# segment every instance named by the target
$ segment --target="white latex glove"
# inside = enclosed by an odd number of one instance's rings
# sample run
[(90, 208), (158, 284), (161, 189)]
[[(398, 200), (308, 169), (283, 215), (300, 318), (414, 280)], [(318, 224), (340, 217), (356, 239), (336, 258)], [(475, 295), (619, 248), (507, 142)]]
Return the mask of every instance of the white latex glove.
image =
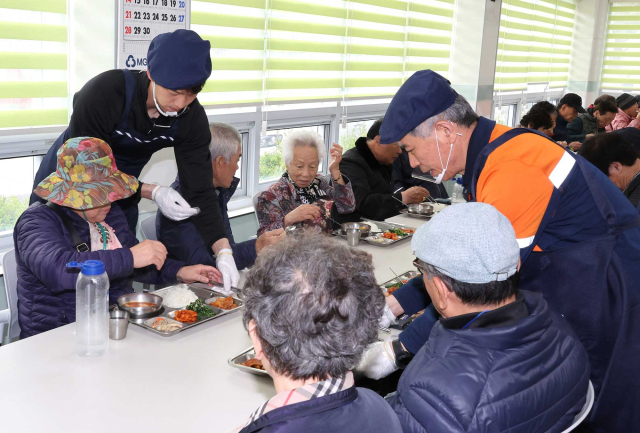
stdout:
[(383, 314), (379, 322), (379, 327), (382, 328), (388, 328), (391, 324), (395, 324), (396, 322), (396, 317), (391, 310), (387, 304), (385, 303)]
[(231, 287), (237, 288), (240, 278), (231, 249), (226, 248), (219, 251), (216, 257), (216, 268), (221, 272), (223, 280), (223, 286), (222, 291), (227, 295), (231, 294), (232, 290)]
[(377, 380), (387, 376), (397, 370), (398, 368), (395, 363), (395, 358), (392, 346), (392, 336), (383, 341), (371, 344), (365, 352), (361, 361), (355, 370), (356, 373), (360, 373), (369, 378)]
[(196, 215), (201, 211), (197, 208), (192, 208), (188, 203), (178, 192), (171, 188), (163, 186), (157, 186), (152, 193), (152, 198), (156, 203), (163, 215), (172, 220), (176, 221), (180, 221)]

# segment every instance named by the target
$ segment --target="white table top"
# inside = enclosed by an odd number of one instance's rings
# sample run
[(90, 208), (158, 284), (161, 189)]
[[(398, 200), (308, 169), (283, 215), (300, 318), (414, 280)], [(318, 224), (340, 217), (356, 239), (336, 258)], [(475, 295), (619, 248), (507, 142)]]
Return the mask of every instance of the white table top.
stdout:
[[(99, 358), (79, 358), (75, 352), (75, 323), (0, 348), (0, 425), (3, 431), (91, 432), (136, 431), (141, 432), (192, 431), (201, 430), (227, 432), (243, 424), (251, 413), (275, 393), (271, 379), (246, 373), (227, 365), (227, 360), (252, 345), (242, 324), (241, 313), (235, 313), (183, 332), (173, 337), (162, 337), (130, 324), (125, 340), (112, 341), (106, 354)], [(372, 254), (377, 279), (381, 284), (394, 277), (389, 267), (399, 274), (413, 269), (410, 239), (388, 247), (378, 247), (363, 243), (358, 247)], [(400, 216), (388, 220), (417, 228), (424, 220)]]

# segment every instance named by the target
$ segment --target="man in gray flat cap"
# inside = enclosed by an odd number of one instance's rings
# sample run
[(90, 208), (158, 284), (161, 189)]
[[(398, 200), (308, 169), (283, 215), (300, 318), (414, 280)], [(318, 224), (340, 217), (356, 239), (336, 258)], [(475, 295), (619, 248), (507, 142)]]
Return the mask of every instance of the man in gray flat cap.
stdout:
[[(484, 203), (466, 203), (449, 207), (417, 230), (412, 241), (416, 267), (424, 274), (424, 286), (441, 318), (433, 328), (428, 341), (416, 354), (401, 376), (396, 394), (387, 397), (406, 432), (562, 431), (570, 425), (585, 403), (589, 386), (589, 362), (584, 348), (564, 319), (551, 311), (541, 294), (518, 290), (519, 247), (511, 222), (492, 206)], [(390, 339), (372, 346), (358, 369), (366, 374), (374, 370), (378, 372), (402, 357), (397, 340)]]

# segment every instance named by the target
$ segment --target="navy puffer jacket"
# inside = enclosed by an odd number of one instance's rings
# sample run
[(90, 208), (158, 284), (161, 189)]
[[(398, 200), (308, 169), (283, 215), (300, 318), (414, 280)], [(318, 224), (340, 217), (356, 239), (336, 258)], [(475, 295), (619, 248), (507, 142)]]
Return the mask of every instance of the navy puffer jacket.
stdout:
[(404, 432), (459, 432), (472, 433), (507, 432), (511, 433), (560, 432), (567, 428), (585, 403), (590, 370), (585, 350), (564, 319), (552, 312), (540, 294), (522, 290), (530, 314), (512, 326), (462, 329), (446, 329), (440, 322), (434, 326), (428, 341), (416, 355), (401, 376), (397, 394), (388, 400), (397, 414)]
[[(65, 266), (67, 262), (73, 261), (100, 260), (105, 264), (105, 269), (110, 281), (109, 297), (110, 304), (114, 304), (119, 296), (132, 291), (131, 280), (154, 284), (170, 283), (175, 281), (176, 273), (185, 264), (177, 261), (167, 260), (159, 273), (153, 266), (134, 270), (132, 254), (130, 248), (138, 244), (136, 237), (129, 229), (125, 215), (117, 204), (113, 204), (105, 222), (114, 229), (117, 237), (123, 248), (112, 250), (78, 253), (61, 219), (55, 211), (40, 203), (34, 203), (20, 217), (15, 227), (14, 234), (16, 253), (18, 284), (17, 288), (19, 321), (21, 332), (20, 337), (25, 338), (75, 321), (75, 288), (78, 272), (68, 271)], [(69, 218), (83, 241), (90, 245), (89, 224), (67, 207), (59, 207), (63, 214)]]

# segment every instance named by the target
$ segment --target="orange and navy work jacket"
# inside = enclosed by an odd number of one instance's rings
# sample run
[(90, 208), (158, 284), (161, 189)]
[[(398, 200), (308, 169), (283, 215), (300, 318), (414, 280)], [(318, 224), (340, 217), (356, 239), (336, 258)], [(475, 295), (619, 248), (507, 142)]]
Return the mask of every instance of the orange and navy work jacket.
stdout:
[[(493, 205), (511, 221), (521, 250), (528, 249), (532, 244), (549, 205), (554, 189), (559, 188), (572, 171), (576, 161), (566, 150), (549, 140), (536, 134), (527, 133), (514, 137), (498, 147), (490, 153), (479, 175), (475, 189), (475, 200)], [(591, 197), (567, 197), (571, 202), (581, 203), (585, 208), (584, 215), (592, 217), (592, 221), (580, 221), (570, 209), (561, 208), (559, 217), (553, 219), (562, 224), (550, 228), (549, 235), (545, 239), (545, 245), (552, 245), (561, 242), (579, 242), (589, 238), (591, 234), (601, 233), (602, 227), (588, 227), (594, 225), (601, 226), (602, 220), (598, 216), (597, 209)], [(471, 184), (476, 160), (486, 146), (511, 129), (481, 117), (469, 143), (465, 173), (463, 179), (467, 191), (472, 191)], [(534, 251), (544, 250), (538, 245), (534, 245)], [(582, 186), (575, 191), (586, 190), (586, 185)]]

